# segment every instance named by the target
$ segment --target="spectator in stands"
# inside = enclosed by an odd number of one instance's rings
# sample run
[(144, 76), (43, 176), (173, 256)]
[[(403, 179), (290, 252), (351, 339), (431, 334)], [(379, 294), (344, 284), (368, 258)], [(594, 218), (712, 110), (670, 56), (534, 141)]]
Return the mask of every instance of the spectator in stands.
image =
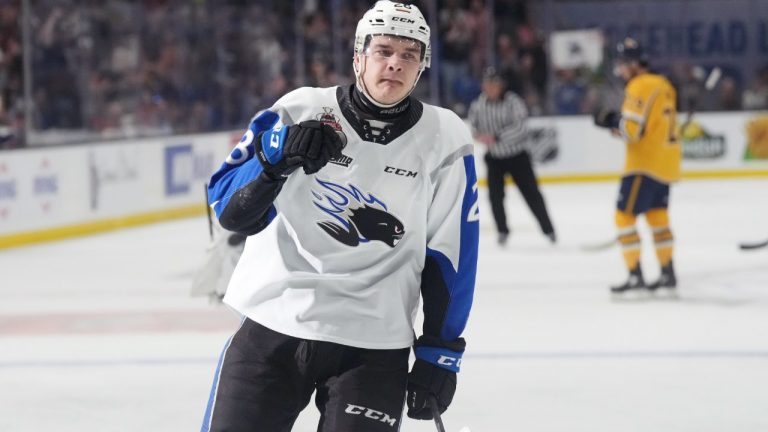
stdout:
[[(547, 57), (543, 47), (543, 41), (537, 37), (535, 29), (529, 24), (518, 26), (517, 34), (519, 45), (519, 55), (523, 81), (532, 86), (528, 91), (534, 90), (538, 100), (542, 101), (546, 99), (547, 94), (548, 66)], [(529, 97), (525, 97), (526, 101), (534, 99)]]
[[(439, 34), (441, 38), (440, 62), (442, 105), (454, 110), (458, 101), (456, 93), (456, 86), (460, 79), (469, 75), (469, 54), (472, 48), (472, 29), (469, 24), (467, 10), (461, 7), (459, 0), (447, 0), (445, 6), (439, 12)], [(457, 108), (463, 111), (462, 107)]]
[(523, 95), (523, 84), (518, 52), (517, 47), (512, 37), (506, 33), (501, 33), (497, 36), (496, 47), (496, 53), (498, 68), (497, 68), (507, 86), (507, 90), (519, 95)]
[(37, 54), (34, 58), (34, 83), (37, 90), (36, 95), (36, 104), (38, 115), (35, 124), (42, 129), (54, 128), (69, 129), (80, 129), (83, 124), (80, 110), (81, 106), (80, 95), (76, 86), (77, 78), (73, 73), (74, 67), (71, 60), (76, 57), (77, 43), (76, 10), (66, 9), (62, 6), (57, 5), (49, 10), (37, 35), (38, 39)]
[(471, 29), (472, 39), (472, 49), (470, 53), (470, 72), (472, 77), (478, 78), (482, 76), (483, 70), (489, 63), (488, 53), (489, 45), (492, 41), (492, 19), (484, 0), (471, 0), (469, 9), (467, 13), (467, 18)]
[(557, 71), (557, 76), (559, 81), (554, 91), (554, 103), (555, 113), (559, 115), (574, 115), (584, 113), (583, 104), (587, 93), (586, 86), (579, 82), (578, 83), (576, 70), (572, 69), (562, 69)]
[(0, 148), (14, 148), (22, 146), (23, 127), (22, 106), (21, 102), (23, 98), (21, 33), (18, 25), (19, 11), (18, 5), (11, 2), (0, 7)]
[(698, 110), (702, 108), (695, 106), (701, 98), (702, 88), (700, 81), (704, 79), (702, 70), (694, 68), (689, 62), (681, 61), (672, 65), (672, 74), (669, 78), (673, 85), (678, 90), (678, 112), (688, 112), (692, 107)]
[(716, 108), (717, 110), (726, 111), (732, 111), (741, 110), (742, 103), (741, 96), (737, 82), (734, 78), (727, 76), (722, 78), (719, 84), (718, 106)]
[(759, 110), (768, 109), (768, 64), (759, 70), (753, 84), (743, 93), (743, 108), (747, 110)]
[(339, 81), (335, 73), (331, 71), (326, 57), (318, 53), (315, 53), (309, 66), (309, 75), (307, 85), (313, 87), (330, 87), (336, 85)]

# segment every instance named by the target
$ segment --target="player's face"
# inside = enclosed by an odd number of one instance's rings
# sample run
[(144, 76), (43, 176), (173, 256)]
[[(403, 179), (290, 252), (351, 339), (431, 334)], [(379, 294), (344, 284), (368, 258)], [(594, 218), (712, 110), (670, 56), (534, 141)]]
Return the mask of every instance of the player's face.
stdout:
[(638, 68), (637, 63), (633, 62), (620, 61), (615, 64), (615, 73), (625, 81), (628, 81), (632, 78), (638, 74)]
[(362, 56), (358, 56), (356, 61), (365, 63), (362, 78), (369, 95), (378, 102), (385, 105), (397, 102), (405, 97), (411, 90), (418, 76), (421, 59), (421, 45), (416, 41), (408, 38), (380, 35), (373, 36)]

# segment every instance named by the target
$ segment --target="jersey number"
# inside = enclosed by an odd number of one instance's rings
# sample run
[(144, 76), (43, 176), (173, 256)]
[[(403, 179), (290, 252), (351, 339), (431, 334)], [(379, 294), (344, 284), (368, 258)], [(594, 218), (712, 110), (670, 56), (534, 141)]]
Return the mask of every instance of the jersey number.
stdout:
[(252, 130), (248, 129), (235, 148), (227, 157), (226, 162), (231, 165), (238, 165), (244, 162), (249, 159), (250, 155), (249, 149), (249, 145), (253, 142), (254, 138), (254, 134)]
[(475, 200), (469, 210), (467, 217), (467, 222), (476, 222), (480, 220), (479, 213), (479, 205), (477, 196), (478, 186), (476, 182), (473, 187), (473, 195), (475, 196)]
[(663, 115), (667, 116), (669, 128), (668, 129), (668, 141), (669, 145), (674, 145), (678, 143), (677, 119), (675, 111), (671, 107), (666, 107), (663, 111)]

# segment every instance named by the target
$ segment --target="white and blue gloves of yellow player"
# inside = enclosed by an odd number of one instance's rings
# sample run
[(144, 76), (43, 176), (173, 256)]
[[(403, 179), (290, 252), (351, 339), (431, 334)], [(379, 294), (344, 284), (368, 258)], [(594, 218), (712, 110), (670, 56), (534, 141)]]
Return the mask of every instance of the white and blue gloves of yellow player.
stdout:
[(440, 341), (435, 338), (424, 335), (416, 341), (415, 348), (416, 359), (408, 376), (407, 397), (408, 416), (415, 419), (428, 420), (433, 418), (430, 406), (430, 398), (435, 397), (439, 412), (443, 413), (451, 403), (456, 389), (457, 381), (457, 375), (465, 345), (464, 339), (460, 338), (453, 342)]
[(314, 174), (327, 164), (329, 160), (340, 157), (344, 144), (339, 134), (330, 126), (316, 120), (307, 120), (294, 125), (278, 127), (261, 133), (256, 144), (256, 155), (260, 162), (265, 173), (274, 180), (283, 179), (302, 166), (305, 174)]

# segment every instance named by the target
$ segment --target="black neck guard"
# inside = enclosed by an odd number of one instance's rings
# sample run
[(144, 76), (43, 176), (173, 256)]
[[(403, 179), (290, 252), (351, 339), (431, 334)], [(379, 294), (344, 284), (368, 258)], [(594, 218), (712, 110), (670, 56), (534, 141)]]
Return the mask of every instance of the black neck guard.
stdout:
[(353, 86), (352, 97), (352, 101), (355, 107), (361, 114), (364, 118), (385, 121), (397, 118), (402, 114), (410, 107), (411, 101), (410, 95), (394, 106), (386, 108), (380, 107), (376, 105), (355, 86)]
[(338, 103), (345, 118), (363, 140), (385, 145), (400, 136), (417, 123), (423, 113), (423, 106), (421, 102), (409, 96), (394, 107), (382, 108), (375, 105), (357, 90), (356, 86), (353, 84), (345, 87), (339, 86), (336, 94)]

